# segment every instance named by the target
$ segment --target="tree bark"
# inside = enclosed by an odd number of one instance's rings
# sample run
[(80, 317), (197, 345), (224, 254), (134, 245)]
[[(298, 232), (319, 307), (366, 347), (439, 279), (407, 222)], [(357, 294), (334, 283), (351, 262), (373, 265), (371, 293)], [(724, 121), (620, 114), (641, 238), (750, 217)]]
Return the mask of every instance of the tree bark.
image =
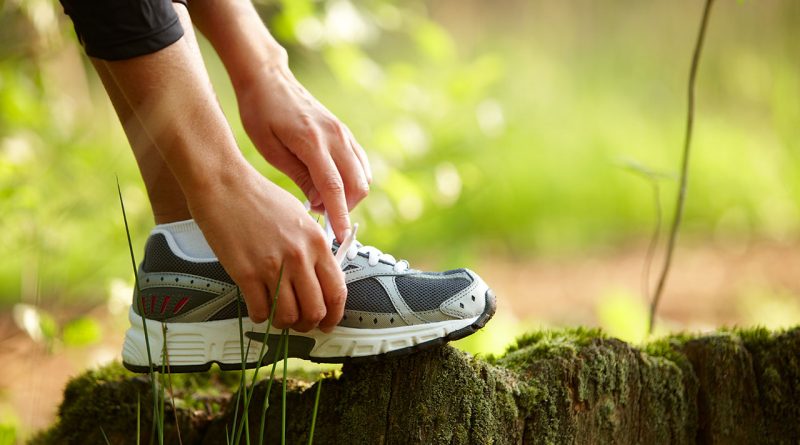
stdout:
[[(623, 444), (701, 443), (706, 444), (794, 444), (800, 442), (800, 327), (775, 334), (762, 329), (722, 332), (701, 336), (676, 335), (638, 348), (591, 330), (580, 329), (530, 334), (501, 358), (476, 358), (448, 346), (405, 357), (343, 367), (340, 375), (324, 379), (314, 439), (315, 444), (564, 444), (618, 443)], [(104, 443), (98, 426), (116, 443), (135, 443), (136, 393), (141, 400), (143, 443), (149, 443), (152, 403), (146, 381), (119, 370), (118, 364), (108, 377), (96, 371), (77, 378), (68, 385), (57, 424), (33, 443)], [(232, 430), (236, 396), (221, 396), (215, 402), (221, 409), (188, 409), (177, 403), (183, 443), (224, 444), (226, 432)], [(291, 379), (287, 384), (287, 444), (307, 443), (317, 385)], [(177, 396), (188, 399), (212, 386), (225, 387), (237, 378), (212, 376), (179, 377)], [(265, 443), (280, 443), (281, 380), (276, 380), (271, 390)], [(258, 382), (249, 409), (251, 443), (257, 443), (258, 426), (267, 381)], [(176, 443), (173, 414), (167, 409), (167, 443)]]

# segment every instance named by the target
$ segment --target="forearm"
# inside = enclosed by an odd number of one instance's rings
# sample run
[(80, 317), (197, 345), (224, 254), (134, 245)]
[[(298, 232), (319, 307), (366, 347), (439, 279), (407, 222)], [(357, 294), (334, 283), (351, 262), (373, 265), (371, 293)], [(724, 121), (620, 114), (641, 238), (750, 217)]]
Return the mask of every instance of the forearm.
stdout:
[(238, 90), (248, 84), (252, 79), (262, 76), (265, 71), (278, 71), (284, 74), (288, 73), (288, 58), (286, 52), (271, 35), (258, 14), (250, 0), (195, 0), (189, 3), (190, 14), (197, 27), (209, 40), (221, 58), (234, 86)]
[(199, 57), (194, 56), (187, 42), (182, 39), (172, 45), (152, 54), (121, 61), (103, 62), (126, 99), (176, 178), (187, 197), (214, 186), (214, 182), (224, 179), (226, 174), (245, 162), (238, 149), (235, 140), (220, 108)]

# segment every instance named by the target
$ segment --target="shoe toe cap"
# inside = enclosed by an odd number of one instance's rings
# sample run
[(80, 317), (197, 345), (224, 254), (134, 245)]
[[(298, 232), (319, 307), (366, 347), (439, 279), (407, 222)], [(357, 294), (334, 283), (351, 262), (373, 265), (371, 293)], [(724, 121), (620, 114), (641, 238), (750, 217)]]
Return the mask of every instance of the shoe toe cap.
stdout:
[(450, 316), (460, 318), (469, 318), (481, 315), (485, 311), (488, 301), (489, 296), (493, 296), (488, 285), (484, 282), (482, 278), (472, 271), (468, 269), (459, 269), (472, 278), (472, 283), (466, 288), (452, 297), (443, 302), (440, 307), (441, 311)]

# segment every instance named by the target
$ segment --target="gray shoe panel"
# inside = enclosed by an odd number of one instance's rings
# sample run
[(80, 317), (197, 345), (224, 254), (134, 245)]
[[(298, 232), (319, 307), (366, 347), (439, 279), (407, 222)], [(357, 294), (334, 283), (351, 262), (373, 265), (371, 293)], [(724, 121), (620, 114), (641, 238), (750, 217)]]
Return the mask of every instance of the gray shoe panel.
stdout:
[(147, 272), (154, 272), (165, 273), (170, 272), (187, 274), (200, 276), (231, 284), (235, 283), (233, 281), (218, 261), (206, 262), (195, 262), (186, 260), (175, 255), (169, 246), (166, 238), (162, 233), (157, 233), (150, 236), (145, 247), (145, 254), (141, 268)]
[(398, 290), (413, 311), (418, 312), (433, 310), (440, 307), (442, 303), (466, 289), (472, 282), (471, 278), (461, 275), (437, 275), (420, 273), (398, 276), (395, 280)]
[(347, 298), (345, 305), (345, 310), (380, 313), (394, 313), (395, 310), (387, 291), (377, 278), (371, 277), (355, 281), (347, 284), (348, 291)]
[(489, 289), (483, 280), (472, 272), (468, 271), (474, 278), (472, 283), (467, 287), (441, 304), (440, 310), (447, 315), (458, 318), (469, 318), (479, 315), (484, 312), (486, 305), (486, 294)]

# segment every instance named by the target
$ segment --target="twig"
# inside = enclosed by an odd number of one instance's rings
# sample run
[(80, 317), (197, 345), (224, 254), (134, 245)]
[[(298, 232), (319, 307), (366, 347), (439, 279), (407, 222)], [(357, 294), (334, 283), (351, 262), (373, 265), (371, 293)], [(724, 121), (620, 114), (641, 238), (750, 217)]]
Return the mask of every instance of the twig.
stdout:
[(648, 333), (652, 334), (655, 322), (655, 316), (665, 285), (670, 269), (676, 241), (683, 214), (688, 178), (688, 169), (694, 119), (695, 89), (697, 70), (710, 14), (714, 0), (706, 0), (699, 31), (695, 46), (691, 64), (688, 86), (688, 108), (686, 129), (681, 167), (679, 190), (674, 216), (671, 226), (665, 255), (665, 259), (650, 308)]
[(663, 222), (663, 214), (661, 200), (660, 186), (657, 180), (653, 179), (651, 182), (656, 216), (656, 221), (647, 250), (645, 262), (642, 271), (642, 277), (643, 295), (648, 299), (652, 299), (651, 292), (651, 269), (661, 235), (661, 231)]

